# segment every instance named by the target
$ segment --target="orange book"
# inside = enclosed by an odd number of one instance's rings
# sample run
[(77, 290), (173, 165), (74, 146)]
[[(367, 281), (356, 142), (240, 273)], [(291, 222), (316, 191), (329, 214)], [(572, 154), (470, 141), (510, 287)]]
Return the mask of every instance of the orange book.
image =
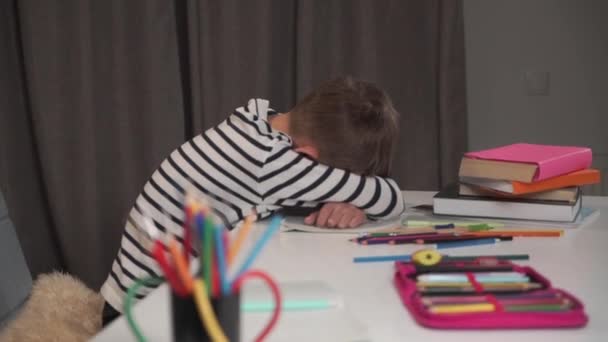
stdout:
[(536, 182), (528, 183), (517, 181), (498, 180), (473, 177), (461, 177), (461, 182), (465, 184), (469, 184), (502, 192), (514, 195), (521, 195), (568, 187), (595, 184), (600, 182), (600, 174), (599, 170), (593, 169), (586, 169)]

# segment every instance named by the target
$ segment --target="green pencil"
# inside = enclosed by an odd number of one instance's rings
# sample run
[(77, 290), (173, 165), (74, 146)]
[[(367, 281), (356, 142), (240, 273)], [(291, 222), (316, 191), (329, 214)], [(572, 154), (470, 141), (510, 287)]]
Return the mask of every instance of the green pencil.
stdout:
[(569, 304), (534, 304), (532, 305), (512, 305), (504, 306), (504, 311), (509, 312), (524, 312), (539, 311), (544, 312), (565, 311), (571, 308)]
[(207, 286), (208, 295), (211, 295), (212, 283), (211, 275), (212, 269), (212, 256), (214, 252), (213, 249), (213, 234), (214, 224), (211, 217), (207, 216), (205, 217), (204, 232), (204, 237), (203, 242), (204, 246), (203, 251), (205, 253), (204, 264), (204, 277), (206, 288)]

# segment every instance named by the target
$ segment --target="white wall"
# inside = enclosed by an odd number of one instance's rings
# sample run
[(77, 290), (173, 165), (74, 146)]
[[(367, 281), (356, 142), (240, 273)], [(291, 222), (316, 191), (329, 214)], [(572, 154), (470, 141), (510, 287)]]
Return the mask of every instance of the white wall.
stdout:
[[(467, 69), (469, 148), (473, 150), (516, 142), (525, 142), (589, 146), (594, 150), (594, 166), (603, 169), (603, 184), (590, 189), (592, 193), (608, 195), (608, 1), (602, 0), (464, 0), (464, 9)], [(549, 96), (532, 96), (525, 94), (524, 73), (528, 71), (545, 71), (550, 73)]]

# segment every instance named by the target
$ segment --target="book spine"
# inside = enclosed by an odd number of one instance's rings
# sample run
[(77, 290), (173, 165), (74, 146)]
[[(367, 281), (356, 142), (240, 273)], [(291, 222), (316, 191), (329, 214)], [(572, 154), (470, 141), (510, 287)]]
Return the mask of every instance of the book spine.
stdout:
[(555, 177), (576, 171), (585, 169), (590, 167), (592, 162), (592, 150), (587, 148), (565, 155), (539, 163), (537, 172), (534, 178), (534, 181), (539, 181)]

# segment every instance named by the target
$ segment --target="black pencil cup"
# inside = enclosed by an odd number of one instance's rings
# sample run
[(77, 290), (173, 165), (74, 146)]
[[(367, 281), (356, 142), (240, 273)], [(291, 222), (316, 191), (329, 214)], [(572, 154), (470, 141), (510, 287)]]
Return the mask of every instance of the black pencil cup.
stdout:
[[(200, 317), (193, 297), (180, 297), (172, 291), (171, 298), (171, 305), (173, 329), (173, 337), (175, 342), (201, 342), (212, 341), (204, 327)], [(227, 296), (211, 299), (211, 304), (216, 315), (218, 321), (227, 337), (230, 342), (239, 342), (240, 316), (240, 293), (235, 293)]]

